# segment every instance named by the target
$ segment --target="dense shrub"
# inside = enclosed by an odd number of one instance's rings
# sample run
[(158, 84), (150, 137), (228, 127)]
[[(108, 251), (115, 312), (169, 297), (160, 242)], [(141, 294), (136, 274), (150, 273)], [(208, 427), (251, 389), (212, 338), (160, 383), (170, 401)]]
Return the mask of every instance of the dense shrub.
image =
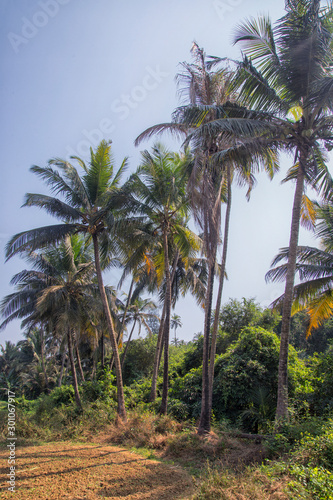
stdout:
[(104, 400), (112, 399), (116, 399), (115, 376), (108, 370), (104, 370), (99, 376), (98, 380), (87, 381), (83, 383), (80, 389), (82, 393), (83, 399), (86, 401), (95, 401), (100, 398)]
[[(277, 387), (277, 378), (279, 354), (279, 339), (276, 334), (267, 331), (259, 327), (246, 327), (242, 332), (238, 340), (230, 346), (226, 353), (219, 356), (216, 362), (214, 387), (213, 392), (213, 408), (217, 418), (225, 416), (233, 422), (237, 422), (240, 418), (246, 430), (256, 431), (261, 419), (265, 420), (273, 418), (276, 401)], [(298, 360), (296, 351), (291, 347), (289, 358), (289, 385), (290, 395), (294, 394), (299, 383), (298, 375), (302, 370), (304, 363)]]
[(126, 354), (123, 371), (123, 378), (124, 384), (129, 385), (135, 381), (147, 377), (151, 377), (152, 372), (157, 339), (156, 335), (151, 336), (153, 337), (139, 338), (131, 341)]
[(71, 385), (63, 385), (63, 386), (55, 388), (50, 394), (49, 396), (45, 396), (45, 397), (40, 399), (50, 400), (50, 403), (54, 405), (55, 406), (61, 406), (62, 404), (66, 405), (70, 404), (74, 402), (75, 395), (73, 386)]
[(192, 369), (183, 377), (179, 377), (174, 380), (171, 386), (170, 392), (171, 398), (182, 401), (188, 409), (188, 417), (197, 419), (200, 414), (201, 403), (202, 383), (202, 367)]
[(333, 346), (332, 344), (326, 352), (315, 356), (312, 360), (310, 366), (312, 370), (313, 382), (314, 390), (310, 402), (312, 411), (319, 415), (332, 413), (333, 409)]

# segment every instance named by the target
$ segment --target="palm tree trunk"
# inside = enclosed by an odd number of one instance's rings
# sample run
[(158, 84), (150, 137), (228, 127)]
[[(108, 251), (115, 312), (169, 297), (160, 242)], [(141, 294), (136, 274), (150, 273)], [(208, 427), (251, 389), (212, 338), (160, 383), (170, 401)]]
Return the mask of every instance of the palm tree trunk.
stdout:
[(105, 342), (104, 333), (102, 329), (101, 340), (101, 364), (102, 370), (104, 370), (105, 362)]
[(225, 218), (225, 223), (223, 239), (223, 244), (221, 265), (220, 272), (218, 293), (217, 297), (211, 344), (209, 367), (209, 393), (210, 415), (212, 410), (212, 399), (214, 375), (214, 369), (216, 350), (217, 335), (218, 331), (219, 317), (221, 306), (222, 295), (225, 275), (228, 244), (230, 220), (231, 204), (232, 199), (231, 186), (231, 173), (230, 164), (227, 167), (227, 187), (228, 191), (227, 196), (227, 204)]
[(49, 392), (48, 380), (45, 363), (45, 347), (44, 330), (42, 326), (41, 325), (40, 329), (41, 353), (41, 356), (42, 368), (44, 376), (45, 390), (47, 392)]
[(201, 412), (198, 433), (202, 434), (210, 431), (210, 421), (209, 388), (209, 358), (210, 336), (212, 302), (214, 281), (215, 263), (215, 257), (210, 261), (205, 306), (205, 316), (204, 333), (203, 352), (202, 393)]
[(158, 372), (161, 358), (161, 354), (163, 345), (164, 332), (165, 314), (165, 301), (164, 301), (160, 324), (158, 335), (156, 348), (155, 353), (153, 369), (151, 390), (149, 400), (151, 402), (155, 401), (157, 393), (157, 384)]
[(288, 417), (288, 354), (289, 342), (290, 322), (293, 297), (294, 285), (296, 266), (296, 261), (299, 231), (302, 197), (304, 189), (305, 168), (307, 156), (307, 152), (301, 152), (300, 157), (300, 164), (298, 170), (293, 207), (291, 228), (289, 246), (289, 254), (283, 305), (280, 347), (279, 367), (278, 372), (278, 394), (276, 416), (276, 421), (278, 422)]
[[(165, 297), (161, 318), (156, 349), (155, 354), (153, 370), (152, 381), (152, 385), (149, 400), (151, 402), (155, 401), (157, 393), (157, 382), (158, 374), (161, 358), (163, 348), (164, 328), (165, 321), (166, 303), (166, 299)], [(179, 250), (177, 249), (174, 259), (173, 264), (171, 279), (171, 283), (173, 283), (176, 271), (179, 258)]]
[[(134, 279), (132, 278), (130, 287), (127, 299), (125, 308), (121, 325), (120, 330), (117, 336), (117, 345), (119, 345), (120, 340), (124, 330), (125, 321), (130, 302), (132, 295), (134, 283)], [(112, 370), (114, 361), (114, 357), (115, 356), (111, 355), (110, 362), (110, 370)]]
[(98, 353), (98, 348), (99, 342), (98, 337), (99, 337), (97, 328), (93, 323), (92, 327), (93, 326), (95, 334), (95, 338), (93, 348), (93, 352), (92, 359), (93, 363), (91, 375), (91, 380), (95, 380), (96, 378), (97, 363)]
[(116, 336), (108, 303), (104, 287), (101, 270), (97, 235), (93, 233), (92, 237), (94, 246), (95, 264), (100, 294), (107, 322), (107, 324), (115, 361), (117, 389), (117, 396), (118, 406), (117, 411), (118, 417), (124, 421), (127, 420), (123, 388), (121, 367), (117, 343)]
[(77, 344), (75, 349), (76, 351), (76, 355), (78, 367), (80, 375), (82, 381), (85, 382), (84, 372), (83, 371), (81, 361), (79, 349)]
[(134, 323), (129, 336), (128, 340), (127, 340), (125, 349), (123, 355), (121, 363), (122, 371), (123, 369), (124, 363), (127, 351), (130, 344), (130, 343), (132, 336), (137, 320), (135, 319)]
[(166, 284), (166, 293), (165, 300), (166, 308), (165, 312), (164, 333), (164, 360), (163, 383), (162, 400), (161, 404), (160, 413), (163, 414), (167, 414), (168, 390), (168, 382), (169, 360), (169, 340), (170, 324), (171, 302), (171, 280), (169, 264), (168, 247), (168, 228), (164, 226), (163, 237), (164, 257), (164, 261)]
[(61, 368), (59, 376), (58, 385), (58, 387), (61, 387), (62, 383), (62, 379), (63, 377), (65, 364), (66, 358), (66, 353), (64, 350), (62, 357), (62, 361)]
[(67, 332), (68, 350), (72, 373), (74, 390), (75, 394), (75, 398), (78, 408), (82, 409), (82, 406), (78, 388), (77, 376), (76, 371), (73, 352), (72, 337), (72, 336), (71, 332), (69, 327), (67, 330)]

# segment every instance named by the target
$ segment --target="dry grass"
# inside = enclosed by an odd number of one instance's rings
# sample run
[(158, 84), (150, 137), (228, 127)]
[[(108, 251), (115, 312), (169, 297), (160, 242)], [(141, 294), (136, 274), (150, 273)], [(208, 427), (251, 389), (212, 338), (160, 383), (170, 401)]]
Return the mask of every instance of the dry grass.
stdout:
[(222, 470), (220, 471), (209, 471), (207, 479), (202, 482), (197, 493), (193, 496), (193, 500), (277, 500), (304, 499), (305, 497), (292, 492), (293, 487), (292, 482), (288, 476), (283, 477), (278, 480), (272, 480), (260, 471), (256, 470), (247, 469), (237, 476)]
[(0, 468), (0, 499), (6, 499), (13, 498), (13, 493), (16, 500), (99, 500), (103, 498), (113, 500), (124, 498), (131, 500), (156, 500), (187, 499), (193, 492), (193, 483), (189, 474), (178, 467), (165, 464), (152, 460), (148, 460), (141, 456), (119, 447), (61, 442), (63, 443), (49, 443), (44, 446), (17, 448), (17, 475), (15, 492), (8, 491), (7, 477), (8, 469), (7, 460), (8, 454), (7, 450), (0, 453), (0, 459), (3, 464)]
[(161, 450), (167, 447), (169, 439), (177, 435), (183, 431), (184, 426), (168, 416), (158, 416), (147, 413), (141, 414), (134, 412), (129, 413), (127, 422), (117, 421), (105, 427), (103, 431), (99, 433), (97, 438), (99, 442), (105, 442), (115, 444), (121, 444), (129, 447), (146, 448), (156, 450)]

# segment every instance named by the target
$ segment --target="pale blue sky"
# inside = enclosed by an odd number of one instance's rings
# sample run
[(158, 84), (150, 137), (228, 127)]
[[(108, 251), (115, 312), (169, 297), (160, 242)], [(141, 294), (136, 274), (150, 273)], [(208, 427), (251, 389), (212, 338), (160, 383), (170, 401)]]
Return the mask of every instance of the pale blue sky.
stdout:
[[(35, 208), (20, 208), (25, 192), (46, 192), (46, 188), (28, 169), (33, 164), (44, 166), (51, 157), (65, 157), (74, 153), (84, 157), (89, 146), (94, 146), (101, 138), (112, 139), (114, 152), (118, 165), (124, 156), (130, 156), (130, 172), (136, 169), (140, 159), (140, 150), (150, 146), (145, 143), (138, 149), (132, 144), (137, 135), (150, 125), (170, 120), (171, 114), (178, 103), (174, 79), (179, 61), (191, 61), (190, 48), (194, 39), (210, 55), (240, 57), (239, 48), (231, 45), (232, 29), (244, 18), (268, 12), (274, 21), (283, 14), (284, 1), (242, 0), (150, 0), (121, 2), (114, 0), (0, 0), (0, 25), (2, 69), (0, 94), (2, 105), (1, 121), (2, 141), (0, 160), (2, 181), (0, 237), (1, 251), (1, 297), (13, 290), (9, 283), (11, 276), (25, 267), (24, 261), (16, 257), (4, 265), (4, 247), (10, 236), (20, 231), (48, 223), (50, 219)], [(230, 297), (254, 297), (264, 305), (268, 305), (282, 290), (281, 286), (264, 284), (264, 275), (279, 248), (288, 244), (293, 185), (280, 186), (280, 182), (291, 159), (282, 161), (282, 173), (271, 183), (261, 174), (249, 204), (245, 200), (245, 191), (234, 189), (229, 253), (227, 268), (229, 279), (225, 287), (223, 302)], [(203, 315), (191, 298), (177, 304), (175, 312), (182, 317), (183, 326), (177, 333), (179, 337), (188, 340), (203, 328)], [(19, 339), (19, 321), (0, 333), (0, 342)], [(117, 276), (109, 272), (105, 281), (113, 285)], [(302, 231), (301, 243), (311, 242), (311, 236)], [(162, 141), (174, 148), (178, 147), (166, 137)]]

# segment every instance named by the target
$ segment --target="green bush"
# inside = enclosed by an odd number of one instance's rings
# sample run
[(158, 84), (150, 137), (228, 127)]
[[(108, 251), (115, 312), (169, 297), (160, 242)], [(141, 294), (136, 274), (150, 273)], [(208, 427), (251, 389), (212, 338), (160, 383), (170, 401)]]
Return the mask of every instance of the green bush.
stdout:
[(50, 399), (50, 403), (51, 401), (55, 407), (63, 405), (62, 404), (66, 405), (70, 404), (74, 402), (75, 395), (73, 386), (71, 385), (63, 385), (63, 386), (55, 388), (50, 394), (49, 396), (43, 396), (46, 400)]
[(185, 404), (188, 409), (188, 418), (198, 418), (198, 407), (200, 415), (201, 402), (202, 384), (202, 367), (192, 369), (183, 377), (179, 377), (173, 380), (170, 390), (170, 398), (181, 401)]
[(153, 368), (154, 356), (156, 347), (157, 337), (158, 336), (154, 335), (151, 337), (141, 338), (132, 340), (128, 349), (125, 360), (123, 370), (123, 380), (125, 385), (130, 385), (135, 381), (147, 377), (151, 377)]
[(310, 363), (310, 368), (312, 369), (313, 383), (313, 392), (310, 399), (310, 407), (313, 412), (318, 415), (329, 414), (333, 411), (333, 346), (332, 344), (326, 352), (313, 357)]
[[(260, 327), (248, 327), (243, 329), (239, 339), (230, 346), (225, 354), (219, 355), (216, 362), (213, 395), (213, 408), (217, 419), (227, 417), (233, 423), (241, 421), (246, 431), (256, 432), (261, 425), (262, 431), (274, 417), (277, 389), (277, 379), (279, 356), (279, 339), (277, 335), (267, 331)], [(290, 396), (294, 395), (300, 382), (297, 377), (303, 372), (304, 363), (298, 359), (296, 352), (291, 346), (289, 356), (289, 386)]]
[(188, 405), (182, 401), (174, 399), (169, 399), (168, 406), (168, 413), (178, 420), (179, 421), (183, 421), (188, 419), (190, 413)]
[(105, 400), (116, 399), (116, 393), (115, 376), (109, 370), (105, 370), (105, 371), (101, 373), (98, 380), (88, 381), (84, 382), (80, 388), (82, 395), (84, 401), (88, 401), (92, 402), (101, 399)]
[[(271, 445), (276, 453), (285, 453), (289, 451), (289, 458), (287, 462), (281, 461), (270, 463), (261, 468), (268, 476), (273, 477), (281, 476), (287, 474), (295, 480), (295, 491), (299, 490), (297, 485), (304, 487), (311, 497), (320, 500), (333, 500), (333, 421), (323, 422), (323, 420), (312, 418), (296, 425), (287, 424), (281, 430), (281, 434), (276, 434)], [(290, 452), (291, 448), (295, 449)]]
[(323, 467), (333, 472), (333, 421), (331, 420), (322, 426), (320, 435), (315, 435), (305, 434), (301, 440), (299, 449), (295, 453), (296, 458), (306, 465), (310, 465), (314, 467)]

